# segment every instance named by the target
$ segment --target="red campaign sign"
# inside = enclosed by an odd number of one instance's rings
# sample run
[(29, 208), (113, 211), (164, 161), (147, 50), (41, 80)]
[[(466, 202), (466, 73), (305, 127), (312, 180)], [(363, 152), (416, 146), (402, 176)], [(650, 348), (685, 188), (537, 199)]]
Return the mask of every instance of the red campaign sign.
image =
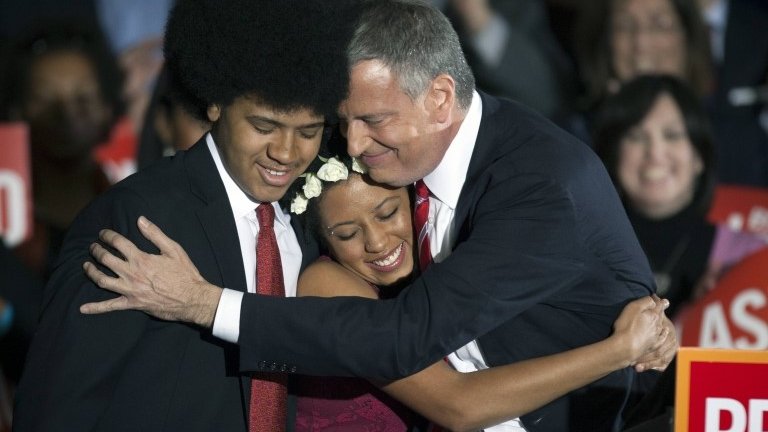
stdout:
[(111, 183), (116, 183), (136, 171), (137, 138), (132, 124), (127, 118), (123, 118), (115, 125), (107, 142), (97, 147), (94, 152), (94, 157), (101, 166)]
[[(753, 364), (706, 362), (691, 362), (690, 406), (689, 425), (691, 430), (708, 430), (727, 431), (748, 431), (764, 432), (763, 424), (768, 425), (764, 420), (764, 414), (768, 412), (768, 364)], [(759, 427), (746, 428), (749, 424), (760, 421)], [(756, 381), (766, 385), (755, 385)], [(705, 428), (706, 423), (710, 423), (709, 428)]]
[(681, 348), (678, 357), (675, 409), (675, 432), (766, 432), (768, 425), (768, 356), (767, 351), (749, 351), (691, 348)]
[(762, 250), (749, 256), (731, 269), (723, 276), (714, 289), (684, 312), (678, 321), (680, 329), (681, 346), (695, 346), (707, 348), (728, 348), (762, 350), (768, 350), (768, 250)]
[(744, 231), (764, 235), (768, 234), (768, 189), (755, 187), (720, 185), (715, 190), (713, 201), (708, 217), (709, 221), (715, 224), (724, 224), (734, 231)]
[(0, 127), (0, 236), (9, 247), (14, 247), (30, 237), (32, 233), (32, 198), (30, 169), (28, 127), (22, 123), (2, 123)]

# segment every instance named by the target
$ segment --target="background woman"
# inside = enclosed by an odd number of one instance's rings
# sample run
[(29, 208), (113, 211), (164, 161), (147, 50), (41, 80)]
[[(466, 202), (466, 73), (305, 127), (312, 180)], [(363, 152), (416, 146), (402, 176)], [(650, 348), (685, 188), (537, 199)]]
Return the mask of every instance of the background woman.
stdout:
[(688, 84), (702, 99), (712, 91), (712, 66), (707, 35), (695, 0), (596, 0), (585, 4), (577, 24), (576, 55), (584, 88), (577, 114), (563, 121), (565, 127), (586, 142), (590, 142), (593, 136), (596, 111), (607, 97), (619, 90), (622, 84), (644, 74), (668, 74), (676, 76)]
[(670, 74), (686, 82), (700, 96), (706, 95), (711, 89), (711, 64), (708, 37), (695, 0), (599, 0), (588, 6), (580, 24), (578, 54), (581, 71), (584, 78), (589, 101), (600, 102), (609, 94), (618, 91), (620, 84), (644, 74)]
[(121, 73), (99, 29), (75, 23), (55, 21), (37, 28), (14, 42), (9, 56), (12, 60), (4, 66), (6, 75), (0, 91), (2, 119), (23, 122), (28, 126), (29, 134), (32, 193), (34, 217), (31, 237), (12, 249), (12, 256), (3, 248), (0, 258), (2, 270), (0, 297), (5, 297), (14, 307), (16, 318), (8, 334), (0, 340), (0, 361), (10, 383), (18, 382), (34, 328), (38, 320), (43, 285), (50, 275), (62, 245), (66, 231), (77, 213), (96, 196), (110, 186), (109, 180), (93, 157), (94, 148), (105, 141), (122, 108), (120, 99)]
[(706, 270), (715, 230), (705, 219), (711, 201), (715, 180), (715, 157), (707, 119), (695, 94), (679, 80), (670, 76), (644, 76), (625, 84), (617, 94), (606, 101), (596, 126), (595, 145), (622, 196), (631, 222), (656, 276), (658, 293), (670, 300), (672, 307), (666, 312), (672, 317), (691, 299), (694, 288)]

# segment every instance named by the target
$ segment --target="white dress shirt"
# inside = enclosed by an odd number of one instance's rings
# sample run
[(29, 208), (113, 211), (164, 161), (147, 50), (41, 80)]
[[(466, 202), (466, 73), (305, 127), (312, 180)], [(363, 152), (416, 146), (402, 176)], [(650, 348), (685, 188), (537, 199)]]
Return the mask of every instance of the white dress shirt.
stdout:
[[(437, 168), (422, 179), (430, 191), (428, 225), (430, 240), (430, 247), (434, 262), (440, 262), (449, 256), (456, 242), (455, 209), (467, 175), (469, 165), (479, 131), (482, 114), (482, 104), (479, 94), (475, 92), (469, 110), (456, 135)], [(449, 362), (456, 370), (465, 373), (489, 368), (480, 351), (476, 340), (474, 340), (446, 357)], [(520, 432), (525, 430), (518, 418), (483, 430), (490, 432)]]
[[(207, 144), (225, 188), (233, 213), (233, 217), (236, 224), (248, 291), (252, 293), (256, 292), (256, 240), (259, 229), (255, 209), (260, 203), (254, 201), (238, 187), (225, 168), (212, 137), (209, 132), (206, 137)], [(298, 277), (302, 259), (302, 252), (295, 233), (290, 223), (290, 215), (282, 210), (277, 203), (272, 203), (275, 210), (274, 229), (280, 255), (286, 296), (295, 296)], [(216, 312), (213, 327), (213, 335), (227, 341), (236, 343), (239, 337), (240, 312), (243, 292), (224, 288)]]

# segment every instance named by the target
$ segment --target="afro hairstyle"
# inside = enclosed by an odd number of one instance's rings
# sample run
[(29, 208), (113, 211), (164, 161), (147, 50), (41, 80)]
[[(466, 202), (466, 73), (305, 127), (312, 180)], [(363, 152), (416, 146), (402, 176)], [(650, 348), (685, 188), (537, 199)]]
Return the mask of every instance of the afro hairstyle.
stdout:
[(172, 93), (192, 114), (207, 121), (207, 108), (214, 103), (225, 106), (241, 96), (249, 96), (278, 111), (289, 112), (298, 109), (310, 109), (316, 114), (332, 118), (348, 90), (348, 65), (346, 50), (360, 9), (353, 0), (328, 1), (323, 0), (180, 0), (172, 10), (166, 28), (164, 52), (167, 66), (175, 84)]

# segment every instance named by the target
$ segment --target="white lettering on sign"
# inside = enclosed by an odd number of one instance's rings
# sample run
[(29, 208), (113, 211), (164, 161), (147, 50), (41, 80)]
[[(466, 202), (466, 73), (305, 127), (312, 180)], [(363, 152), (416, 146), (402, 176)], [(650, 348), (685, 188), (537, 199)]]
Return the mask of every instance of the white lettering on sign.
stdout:
[[(750, 314), (750, 310), (758, 309), (766, 306), (768, 300), (764, 291), (758, 288), (748, 288), (739, 293), (731, 303), (728, 317), (721, 302), (715, 302), (707, 306), (703, 311), (701, 331), (699, 338), (699, 346), (707, 348), (767, 349), (768, 349), (768, 323), (759, 317)], [(733, 339), (729, 326), (729, 322), (736, 328), (741, 330), (749, 335)]]
[(747, 227), (749, 231), (757, 233), (764, 233), (768, 232), (768, 209), (761, 207), (752, 207), (748, 217)]
[(746, 215), (739, 212), (730, 213), (726, 219), (726, 224), (732, 231), (746, 231), (759, 234), (764, 234), (768, 233), (768, 209), (759, 206), (755, 206), (750, 209)]
[(744, 224), (744, 220), (743, 216), (739, 213), (733, 213), (728, 216), (726, 224), (733, 231), (741, 231)]
[(0, 217), (6, 221), (5, 227), (0, 227), (0, 235), (5, 239), (5, 243), (10, 247), (16, 246), (23, 240), (28, 227), (25, 215), (26, 202), (25, 201), (25, 184), (18, 174), (14, 171), (0, 169), (0, 189), (3, 193), (0, 196), (5, 197), (5, 202), (0, 203), (0, 208), (6, 213)]
[[(737, 399), (712, 397), (705, 400), (705, 432), (765, 432), (763, 420), (764, 415), (768, 410), (768, 399), (750, 399), (747, 408)], [(721, 413), (729, 412), (731, 421), (727, 429), (721, 429)]]
[(749, 402), (749, 432), (753, 431), (764, 432), (765, 430), (763, 421), (765, 413), (768, 413), (768, 399), (751, 399)]
[(752, 335), (754, 338), (744, 337), (737, 338), (734, 343), (735, 348), (740, 349), (768, 349), (768, 324), (759, 318), (748, 313), (750, 308), (753, 310), (761, 308), (766, 305), (766, 294), (758, 288), (749, 288), (741, 292), (734, 300), (731, 305), (731, 318), (735, 326)]

